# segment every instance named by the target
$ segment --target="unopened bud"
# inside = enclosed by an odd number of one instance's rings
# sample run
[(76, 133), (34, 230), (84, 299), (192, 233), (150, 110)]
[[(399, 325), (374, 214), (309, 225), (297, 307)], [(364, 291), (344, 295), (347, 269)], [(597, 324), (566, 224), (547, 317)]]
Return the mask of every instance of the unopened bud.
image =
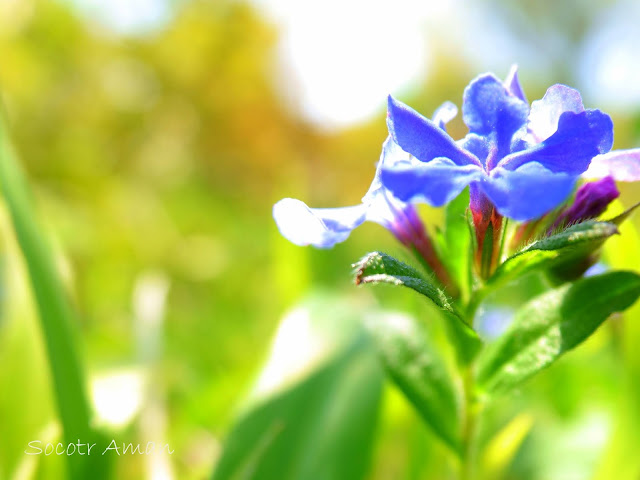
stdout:
[(577, 192), (573, 204), (560, 215), (553, 225), (552, 229), (580, 223), (584, 221), (598, 217), (604, 212), (612, 201), (619, 197), (619, 192), (612, 177), (609, 176), (602, 179), (582, 185)]

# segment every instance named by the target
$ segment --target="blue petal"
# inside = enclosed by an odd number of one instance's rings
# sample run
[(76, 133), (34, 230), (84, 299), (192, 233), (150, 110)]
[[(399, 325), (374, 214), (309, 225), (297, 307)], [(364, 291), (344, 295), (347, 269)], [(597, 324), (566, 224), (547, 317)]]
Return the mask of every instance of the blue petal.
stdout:
[(514, 170), (523, 165), (530, 162), (538, 162), (552, 172), (562, 172), (572, 175), (579, 175), (586, 171), (592, 159), (597, 155), (609, 151), (613, 142), (613, 124), (609, 116), (598, 110), (587, 110), (580, 113), (566, 112), (562, 113), (559, 119), (557, 131), (541, 143), (529, 149), (509, 155), (497, 165), (509, 170)]
[(302, 246), (312, 245), (318, 248), (329, 248), (347, 239), (351, 231), (364, 222), (366, 206), (362, 205), (338, 208), (318, 209), (309, 208), (304, 202), (295, 199), (285, 198), (276, 203), (273, 208), (273, 217), (282, 235), (294, 244)]
[(616, 181), (633, 182), (640, 181), (640, 149), (630, 149), (628, 150), (618, 150), (594, 157), (590, 164), (588, 169), (582, 176), (589, 178), (602, 178), (610, 176)]
[(504, 83), (504, 85), (510, 93), (524, 102), (528, 104), (528, 102), (518, 78), (518, 69), (517, 65), (512, 65), (509, 73)]
[(492, 171), (490, 176), (485, 178), (480, 187), (493, 203), (500, 214), (518, 221), (527, 221), (539, 217), (558, 206), (569, 196), (572, 191), (576, 180), (576, 176), (552, 172), (539, 163), (528, 163), (513, 171), (498, 167)]
[(462, 139), (456, 142), (460, 147), (470, 152), (478, 158), (481, 159), (486, 159), (488, 156), (492, 145), (490, 141), (486, 137), (478, 135), (473, 133), (469, 133)]
[(382, 167), (381, 178), (385, 187), (392, 192), (394, 196), (403, 201), (410, 202), (424, 201), (433, 206), (439, 207), (454, 199), (469, 183), (486, 175), (479, 166), (473, 165), (460, 166), (445, 158), (438, 158), (428, 163), (415, 161), (410, 164), (400, 163), (390, 167)]
[(438, 157), (446, 157), (457, 165), (481, 164), (472, 154), (458, 147), (451, 137), (437, 125), (406, 105), (389, 96), (388, 103), (388, 114), (387, 123), (389, 132), (393, 139), (402, 149), (423, 162), (429, 162)]
[(380, 177), (383, 166), (391, 166), (401, 162), (411, 162), (411, 155), (401, 149), (393, 140), (391, 136), (388, 136), (383, 143), (382, 150), (379, 161), (377, 165), (375, 176), (369, 189), (361, 201), (366, 204), (370, 203), (372, 198), (377, 195), (381, 191), (385, 189), (381, 181)]
[(510, 147), (513, 136), (516, 132), (525, 126), (529, 111), (528, 105), (519, 98), (511, 94), (497, 78), (490, 74), (485, 74), (474, 79), (465, 90), (463, 100), (463, 120), (469, 128), (470, 132), (488, 138), (495, 147), (494, 158), (499, 160), (510, 152)]
[(382, 185), (381, 176), (382, 168), (395, 165), (401, 162), (410, 162), (411, 158), (409, 154), (405, 152), (395, 143), (391, 137), (387, 137), (383, 145), (382, 151), (374, 179), (368, 191), (362, 200), (366, 207), (366, 220), (377, 223), (387, 228), (394, 224), (396, 218), (407, 206), (407, 204), (396, 198)]
[(365, 221), (375, 222), (393, 231), (399, 217), (404, 217), (411, 206), (394, 197), (383, 185), (380, 178), (382, 167), (399, 163), (407, 163), (411, 161), (411, 156), (400, 148), (389, 136), (384, 143), (379, 163), (372, 184), (363, 199), (361, 205), (340, 208), (318, 209), (309, 208), (306, 204), (299, 200), (286, 198), (273, 205), (273, 216), (282, 235), (293, 243), (301, 246), (312, 245), (319, 248), (328, 248), (347, 239), (351, 231)]
[(446, 124), (450, 122), (458, 113), (458, 109), (456, 105), (449, 101), (445, 101), (434, 113), (432, 122), (437, 125), (441, 129), (446, 131)]
[(556, 84), (549, 88), (542, 99), (533, 102), (529, 116), (528, 129), (536, 143), (540, 142), (548, 138), (557, 130), (559, 119), (562, 113), (567, 112), (581, 113), (585, 110), (581, 98), (580, 93), (576, 90), (564, 85)]

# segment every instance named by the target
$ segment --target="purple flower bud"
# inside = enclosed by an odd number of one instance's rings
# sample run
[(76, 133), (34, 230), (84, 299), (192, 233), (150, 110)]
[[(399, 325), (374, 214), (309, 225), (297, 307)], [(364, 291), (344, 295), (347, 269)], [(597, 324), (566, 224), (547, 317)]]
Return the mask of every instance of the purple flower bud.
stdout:
[(619, 197), (619, 192), (616, 186), (615, 182), (610, 175), (602, 179), (582, 185), (578, 190), (573, 204), (560, 215), (552, 227), (555, 228), (578, 223), (595, 218), (601, 215), (612, 201)]
[(427, 267), (429, 269), (433, 271), (442, 284), (448, 288), (450, 295), (457, 295), (458, 289), (452, 280), (448, 272), (440, 260), (435, 250), (430, 236), (415, 207), (409, 203), (403, 205), (396, 201), (387, 200), (389, 207), (393, 214), (393, 219), (384, 224), (387, 229), (391, 231), (398, 240), (410, 250), (412, 250)]

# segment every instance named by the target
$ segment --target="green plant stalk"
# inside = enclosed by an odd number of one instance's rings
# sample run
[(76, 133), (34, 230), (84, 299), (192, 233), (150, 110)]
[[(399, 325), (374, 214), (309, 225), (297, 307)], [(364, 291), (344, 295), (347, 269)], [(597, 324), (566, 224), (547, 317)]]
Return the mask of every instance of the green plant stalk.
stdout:
[(472, 292), (470, 300), (464, 310), (466, 318), (469, 318), (468, 323), (472, 328), (474, 324), (474, 319), (478, 309), (483, 301), (490, 291), (483, 286), (479, 286)]
[[(90, 409), (85, 386), (84, 376), (78, 356), (72, 325), (73, 315), (54, 264), (53, 257), (36, 222), (28, 187), (13, 149), (10, 143), (3, 119), (0, 113), (0, 187), (9, 211), (14, 230), (26, 264), (44, 338), (53, 382), (59, 415), (63, 429), (63, 435), (65, 443), (87, 442), (91, 433), (90, 422)], [(87, 462), (78, 460), (78, 456), (69, 456), (69, 476), (73, 479), (86, 479)]]
[[(482, 405), (479, 401), (477, 394), (475, 377), (474, 373), (475, 355), (472, 355), (466, 365), (462, 365), (461, 372), (462, 376), (463, 398), (463, 420), (461, 440), (461, 454), (460, 473), (459, 478), (462, 480), (474, 480), (476, 477), (477, 459), (476, 444), (478, 421), (482, 409)], [(474, 291), (469, 302), (464, 309), (466, 312), (467, 323), (473, 328), (475, 313), (483, 297), (483, 290), (481, 286), (480, 291)]]

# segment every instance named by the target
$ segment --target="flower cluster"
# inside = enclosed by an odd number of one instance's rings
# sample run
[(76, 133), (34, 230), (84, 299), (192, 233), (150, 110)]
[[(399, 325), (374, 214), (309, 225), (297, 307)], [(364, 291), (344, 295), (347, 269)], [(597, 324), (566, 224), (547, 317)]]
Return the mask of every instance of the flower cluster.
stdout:
[[(387, 122), (389, 135), (385, 142), (372, 185), (359, 206), (331, 209), (311, 209), (299, 200), (283, 199), (274, 206), (273, 215), (282, 234), (295, 244), (326, 248), (345, 240), (353, 229), (365, 221), (373, 221), (386, 227), (403, 243), (421, 256), (446, 286), (449, 281), (431, 245), (430, 238), (413, 205), (422, 202), (438, 207), (447, 204), (468, 187), (470, 194), (469, 210), (475, 231), (478, 273), (483, 276), (496, 265), (504, 216), (522, 223), (520, 231), (549, 231), (597, 217), (618, 194), (614, 181), (640, 181), (640, 149), (610, 152), (613, 142), (613, 125), (609, 116), (597, 109), (585, 109), (579, 92), (562, 84), (550, 87), (542, 99), (528, 104), (514, 66), (504, 82), (491, 74), (480, 75), (467, 86), (463, 95), (462, 118), (469, 130), (465, 137), (456, 141), (446, 132), (446, 125), (458, 112), (454, 104), (447, 102), (429, 119), (394, 98), (389, 97)], [(583, 185), (578, 191), (572, 204), (566, 205), (580, 178), (602, 179), (598, 182)], [(488, 265), (479, 265), (488, 247), (490, 252)]]

